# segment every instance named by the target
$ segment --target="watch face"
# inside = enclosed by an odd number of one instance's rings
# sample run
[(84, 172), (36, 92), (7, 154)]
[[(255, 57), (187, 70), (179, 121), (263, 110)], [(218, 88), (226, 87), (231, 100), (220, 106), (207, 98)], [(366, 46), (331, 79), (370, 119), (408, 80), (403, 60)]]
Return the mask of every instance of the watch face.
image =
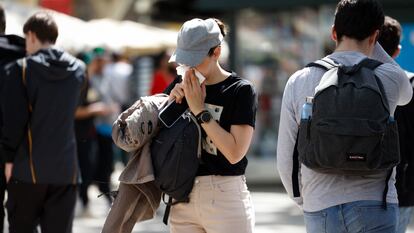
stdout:
[(201, 121), (206, 123), (210, 121), (212, 117), (210, 113), (209, 112), (204, 112), (201, 116), (200, 115)]

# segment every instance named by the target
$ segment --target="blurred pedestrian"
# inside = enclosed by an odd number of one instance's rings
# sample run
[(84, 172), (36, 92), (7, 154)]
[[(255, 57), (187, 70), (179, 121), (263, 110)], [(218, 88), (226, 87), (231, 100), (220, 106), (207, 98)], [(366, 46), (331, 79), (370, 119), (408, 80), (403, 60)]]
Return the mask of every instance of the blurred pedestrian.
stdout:
[[(6, 65), (11, 62), (17, 59), (21, 58), (25, 56), (25, 40), (19, 36), (15, 35), (5, 35), (6, 21), (5, 12), (2, 6), (0, 6), (0, 95), (3, 95), (4, 91), (3, 89), (4, 75), (3, 71)], [(4, 170), (4, 160), (0, 160), (0, 202), (2, 203), (0, 208), (0, 232), (3, 232), (4, 224), (4, 219), (5, 215), (3, 206), (6, 187), (6, 182)], [(0, 107), (0, 128), (3, 124), (2, 113), (2, 111)], [(4, 156), (0, 155), (1, 159)], [(1, 137), (1, 130), (0, 132), (0, 139)], [(5, 97), (1, 97), (2, 100)]]
[(76, 119), (75, 124), (78, 157), (82, 181), (79, 190), (79, 195), (81, 199), (83, 210), (83, 214), (87, 216), (91, 214), (88, 208), (89, 204), (88, 189), (94, 179), (94, 173), (96, 170), (96, 157), (93, 151), (96, 140), (96, 130), (94, 124), (94, 118), (97, 116), (105, 116), (111, 114), (113, 108), (99, 101), (97, 91), (92, 88), (90, 83), (90, 79), (96, 71), (96, 63), (91, 63), (93, 59), (92, 53), (82, 53), (76, 56), (87, 65), (87, 70), (86, 74), (87, 80), (86, 84), (82, 89), (80, 100), (80, 106), (77, 108), (75, 116)]
[(112, 56), (112, 62), (106, 65), (104, 69), (104, 74), (105, 78), (108, 78), (108, 86), (110, 94), (113, 100), (121, 106), (122, 111), (126, 110), (132, 103), (135, 100), (131, 100), (128, 84), (130, 83), (131, 73), (132, 75), (133, 68), (126, 57), (119, 53), (113, 52), (111, 58)]
[[(398, 106), (395, 112), (395, 118), (398, 123), (398, 127), (401, 162), (397, 167), (396, 182), (399, 204), (399, 219), (396, 233), (405, 233), (409, 224), (414, 212), (414, 150), (412, 143), (414, 140), (414, 102), (412, 98), (411, 100), (406, 106)], [(400, 45), (402, 30), (400, 23), (396, 20), (388, 16), (387, 15), (378, 40), (388, 55), (395, 59), (399, 55), (401, 46)], [(414, 82), (414, 73), (406, 72), (411, 84), (410, 86), (412, 89)]]
[(39, 223), (42, 233), (71, 233), (72, 227), (79, 175), (74, 128), (74, 116), (79, 100), (80, 91), (85, 81), (85, 69), (84, 64), (67, 53), (52, 47), (58, 36), (58, 27), (52, 16), (45, 12), (38, 12), (29, 18), (24, 25), (23, 29), (26, 39), (26, 49), (29, 56), (11, 64), (6, 70), (3, 106), (3, 134), (0, 141), (1, 155), (6, 161), (6, 167), (5, 172), (8, 183), (8, 194), (7, 207), (10, 233), (33, 233)]
[[(247, 187), (244, 174), (248, 163), (245, 155), (248, 151), (254, 130), (257, 105), (257, 94), (252, 84), (233, 73), (223, 69), (218, 62), (221, 54), (221, 44), (226, 34), (225, 27), (221, 21), (212, 18), (204, 20), (193, 19), (184, 23), (178, 35), (176, 52), (171, 56), (170, 61), (189, 68), (182, 79), (181, 83), (179, 78), (169, 86), (167, 92), (171, 89), (170, 98), (180, 103), (185, 97), (191, 111), (196, 117), (203, 130), (203, 147), (200, 164), (192, 191), (189, 196), (189, 203), (179, 203), (172, 206), (170, 216), (170, 229), (172, 233), (195, 233), (199, 232), (218, 233), (236, 232), (241, 233), (250, 233), (254, 231), (255, 215), (249, 191)], [(194, 73), (204, 76), (205, 81), (200, 83)]]
[(105, 76), (104, 69), (108, 61), (107, 52), (102, 48), (96, 48), (92, 51), (93, 57), (92, 61), (90, 65), (95, 68), (90, 75), (90, 81), (91, 87), (95, 92), (97, 99), (102, 103), (111, 109), (110, 113), (105, 115), (97, 116), (94, 119), (97, 135), (96, 167), (94, 178), (97, 184), (100, 191), (108, 201), (109, 206), (112, 202), (112, 197), (110, 196), (111, 182), (111, 177), (114, 167), (114, 162), (113, 143), (111, 133), (112, 135), (112, 124), (120, 113), (120, 105), (114, 98), (111, 92), (111, 84), (110, 77)]
[[(325, 73), (324, 65), (303, 68), (292, 75), (286, 85), (282, 103), (277, 154), (277, 166), (283, 183), (289, 195), (304, 211), (304, 216), (307, 232), (312, 233), (362, 232), (383, 233), (395, 232), (398, 219), (398, 202), (393, 169), (375, 170), (363, 170), (377, 173), (362, 175), (353, 175), (345, 172), (341, 174), (333, 171), (326, 173), (318, 167), (311, 168), (302, 163), (310, 156), (299, 154), (302, 164), (297, 163), (298, 154), (295, 147), (299, 129), (299, 125), (303, 120), (302, 110), (306, 114), (304, 106), (306, 98), (315, 96), (315, 90)], [(383, 102), (379, 104), (367, 101), (366, 108), (382, 109), (384, 114), (389, 115), (381, 121), (381, 128), (385, 122), (390, 123), (396, 106), (407, 104), (412, 96), (412, 89), (404, 72), (377, 42), (384, 19), (383, 9), (376, 0), (341, 0), (337, 5), (332, 33), (332, 38), (336, 43), (336, 50), (325, 58), (333, 62), (347, 67), (358, 64), (362, 61), (375, 62), (376, 68), (372, 69), (361, 65), (370, 76), (362, 76), (367, 78), (375, 77), (378, 83), (382, 83), (388, 104)], [(341, 125), (354, 119), (350, 114), (341, 119), (335, 118), (317, 121), (314, 117), (310, 122), (309, 133), (309, 139), (321, 138), (315, 129), (319, 127), (321, 133), (326, 131), (325, 138), (336, 137), (335, 130), (353, 139), (355, 134), (342, 130)], [(356, 146), (351, 148), (346, 154), (330, 154), (331, 158), (320, 157), (320, 163), (327, 161), (346, 161), (360, 167), (366, 166), (367, 154), (359, 153), (362, 149)], [(317, 148), (349, 148), (348, 144), (322, 145), (312, 141), (308, 146), (309, 154), (319, 155), (323, 152)], [(361, 107), (353, 106), (352, 100), (358, 100), (358, 96), (349, 95), (349, 103), (343, 102), (341, 110), (348, 107), (350, 112)], [(342, 90), (335, 84), (331, 84), (328, 90)], [(338, 82), (344, 78), (352, 77), (351, 70), (348, 77), (338, 77)], [(350, 88), (354, 88), (353, 84), (345, 83)], [(321, 98), (327, 89), (320, 95), (314, 98)], [(317, 115), (314, 107), (311, 114)], [(384, 106), (390, 106), (387, 113)], [(368, 57), (380, 61), (367, 60)], [(354, 145), (360, 140), (353, 140)], [(352, 121), (355, 125), (358, 121)], [(343, 70), (338, 69), (338, 73)]]
[(170, 83), (174, 81), (175, 77), (175, 70), (173, 65), (168, 63), (169, 56), (168, 55), (166, 51), (163, 51), (155, 57), (155, 69), (153, 77), (151, 91), (151, 95), (162, 93), (169, 85)]
[[(132, 76), (133, 68), (128, 59), (124, 55), (114, 51), (111, 55), (111, 63), (107, 64), (104, 69), (104, 76), (108, 81), (108, 88), (107, 94), (110, 95), (114, 102), (120, 106), (121, 111), (125, 110), (133, 103), (132, 94), (130, 93), (131, 89), (129, 86)], [(128, 162), (128, 154), (124, 151), (119, 149), (118, 147), (114, 147), (114, 157), (116, 154), (116, 160), (120, 160), (125, 166)]]

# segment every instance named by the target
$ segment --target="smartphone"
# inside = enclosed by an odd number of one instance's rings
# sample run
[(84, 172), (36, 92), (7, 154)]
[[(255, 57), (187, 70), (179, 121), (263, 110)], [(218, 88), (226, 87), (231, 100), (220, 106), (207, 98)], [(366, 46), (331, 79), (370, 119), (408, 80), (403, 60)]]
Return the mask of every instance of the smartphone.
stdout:
[(172, 127), (179, 119), (188, 109), (189, 107), (185, 98), (183, 98), (181, 103), (179, 104), (174, 101), (176, 100), (173, 100), (166, 105), (160, 112), (158, 116), (159, 120), (168, 128)]
[[(173, 127), (174, 123), (178, 121), (181, 116), (187, 111), (189, 107), (187, 102), (185, 98), (183, 98), (181, 104), (176, 103), (174, 99), (166, 105), (160, 112), (158, 116), (159, 120), (168, 128)], [(195, 69), (195, 74), (200, 84), (204, 82), (205, 78), (201, 73), (196, 70)], [(184, 67), (177, 67), (178, 74), (185, 73), (186, 69), (190, 69), (187, 67), (182, 66)], [(179, 70), (179, 68), (181, 69), (183, 70)]]

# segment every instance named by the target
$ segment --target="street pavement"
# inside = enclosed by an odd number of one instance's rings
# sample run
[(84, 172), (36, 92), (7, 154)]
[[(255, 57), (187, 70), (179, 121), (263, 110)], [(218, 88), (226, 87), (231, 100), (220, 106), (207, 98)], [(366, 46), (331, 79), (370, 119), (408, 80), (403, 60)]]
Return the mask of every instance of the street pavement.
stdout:
[[(251, 187), (253, 201), (256, 212), (256, 224), (255, 233), (305, 233), (304, 223), (302, 214), (298, 207), (290, 200), (284, 192), (283, 188), (276, 185), (271, 185), (264, 187)], [(91, 204), (89, 213), (83, 213), (77, 205), (77, 211), (75, 220), (73, 233), (98, 233), (101, 231), (104, 221), (109, 210), (105, 198), (97, 198), (98, 192), (95, 186), (90, 189)], [(168, 233), (168, 227), (162, 223), (163, 210), (163, 204), (161, 204), (162, 208), (157, 213), (157, 217), (153, 220), (148, 221), (136, 224), (133, 233)], [(412, 223), (407, 233), (414, 233), (414, 226)]]
[[(301, 210), (288, 197), (281, 185), (271, 184), (258, 186), (249, 184), (250, 189), (256, 214), (256, 222), (255, 233), (305, 233), (304, 221)], [(76, 207), (75, 218), (73, 226), (73, 233), (100, 233), (102, 229), (105, 220), (110, 208), (105, 198), (103, 197), (98, 198), (99, 192), (96, 186), (92, 185), (89, 190), (90, 204), (88, 211), (83, 211), (79, 200)], [(168, 227), (162, 223), (162, 219), (164, 212), (164, 204), (161, 204), (155, 219), (136, 224), (132, 233), (169, 233)], [(121, 169), (117, 169), (112, 176), (112, 183), (117, 184), (117, 178), (120, 173)], [(408, 230), (406, 233), (414, 233), (414, 218)], [(5, 233), (8, 233), (6, 220)], [(236, 232), (227, 232), (230, 233), (238, 233)], [(116, 189), (116, 187), (111, 188)]]

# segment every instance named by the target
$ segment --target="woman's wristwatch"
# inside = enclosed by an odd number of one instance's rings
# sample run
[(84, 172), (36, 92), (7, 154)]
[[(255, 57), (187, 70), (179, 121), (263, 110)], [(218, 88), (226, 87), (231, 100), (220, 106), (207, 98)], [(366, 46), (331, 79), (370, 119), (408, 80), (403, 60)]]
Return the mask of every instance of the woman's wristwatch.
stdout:
[(197, 122), (200, 124), (206, 123), (211, 122), (209, 121), (213, 118), (212, 117), (211, 113), (207, 110), (203, 110), (203, 111), (196, 115)]

